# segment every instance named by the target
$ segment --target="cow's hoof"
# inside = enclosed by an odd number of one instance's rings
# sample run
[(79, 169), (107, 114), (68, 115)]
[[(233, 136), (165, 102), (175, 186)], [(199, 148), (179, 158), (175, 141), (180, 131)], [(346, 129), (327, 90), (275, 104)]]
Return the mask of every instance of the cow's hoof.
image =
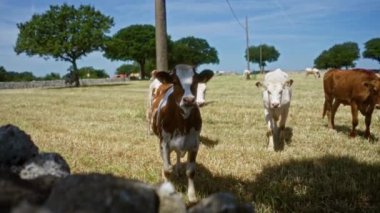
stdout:
[(374, 139), (376, 138), (369, 133), (366, 133), (364, 136), (367, 140), (372, 141), (376, 140)]
[(351, 132), (350, 135), (351, 138), (355, 138), (356, 137), (356, 133), (355, 132)]

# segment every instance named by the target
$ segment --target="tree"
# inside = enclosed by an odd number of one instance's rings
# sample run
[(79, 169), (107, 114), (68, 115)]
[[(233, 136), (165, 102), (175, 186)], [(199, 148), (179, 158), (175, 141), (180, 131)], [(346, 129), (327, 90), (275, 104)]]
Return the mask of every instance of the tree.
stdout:
[(0, 82), (8, 81), (7, 80), (7, 73), (6, 69), (2, 66), (0, 66)]
[(152, 60), (155, 61), (156, 54), (155, 49), (155, 27), (151, 25), (131, 25), (131, 26), (124, 28), (120, 30), (109, 40), (107, 42), (104, 56), (112, 60), (118, 60), (125, 61), (132, 60), (137, 62), (140, 66), (141, 70), (140, 69), (141, 78), (144, 79), (146, 73), (145, 69), (145, 65), (148, 60)]
[(334, 46), (327, 50), (325, 50), (314, 60), (314, 64), (316, 68), (322, 69), (335, 68), (339, 68), (344, 67), (347, 69), (350, 67), (355, 67), (355, 65), (354, 61), (360, 58), (360, 51), (358, 46), (357, 43), (353, 42), (344, 42), (346, 43), (338, 44), (334, 45)]
[(61, 79), (61, 77), (59, 73), (56, 73), (52, 72), (50, 73), (46, 75), (44, 75), (46, 76), (41, 79), (45, 80), (57, 80)]
[(17, 54), (25, 53), (29, 56), (38, 55), (47, 59), (51, 57), (57, 60), (71, 62), (72, 70), (76, 86), (79, 86), (79, 74), (77, 66), (77, 60), (86, 55), (94, 51), (102, 50), (107, 36), (105, 35), (113, 24), (113, 18), (104, 15), (90, 6), (81, 5), (77, 10), (74, 6), (64, 4), (60, 6), (50, 6), (49, 10), (42, 14), (36, 14), (32, 16), (31, 20), (24, 23), (18, 23), (19, 33), (15, 48)]
[(205, 39), (198, 38), (191, 36), (183, 38), (176, 41), (172, 44), (172, 51), (171, 58), (169, 64), (172, 69), (174, 65), (183, 63), (185, 64), (189, 64), (197, 67), (203, 64), (218, 64), (219, 60), (217, 50), (213, 47), (211, 47)]
[(325, 50), (314, 60), (314, 66), (319, 69), (327, 69), (332, 67), (332, 63), (330, 59), (332, 59), (329, 54), (329, 51)]
[(140, 69), (139, 65), (133, 64), (122, 64), (122, 65), (118, 67), (115, 74), (123, 74), (130, 75), (131, 73), (135, 73), (139, 71)]
[(365, 44), (365, 50), (362, 54), (364, 58), (372, 59), (378, 61), (380, 64), (380, 38), (374, 38), (370, 40), (368, 40)]
[[(274, 46), (272, 46), (265, 44), (261, 44), (261, 45), (249, 47), (249, 61), (253, 63), (257, 63), (259, 66), (262, 73), (264, 69), (267, 64), (267, 63), (277, 61), (280, 55), (280, 54), (276, 49)], [(247, 54), (245, 54), (245, 58), (247, 59)]]

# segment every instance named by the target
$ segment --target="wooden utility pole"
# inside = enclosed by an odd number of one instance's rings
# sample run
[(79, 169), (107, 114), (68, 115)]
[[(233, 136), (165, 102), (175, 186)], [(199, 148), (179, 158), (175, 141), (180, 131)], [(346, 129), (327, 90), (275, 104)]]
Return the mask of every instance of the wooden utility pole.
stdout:
[(167, 37), (166, 16), (166, 11), (165, 0), (155, 0), (155, 21), (156, 25), (155, 28), (156, 50), (156, 61), (157, 65), (156, 69), (160, 71), (167, 71), (168, 69), (167, 44)]
[(247, 63), (247, 70), (251, 71), (250, 70), (250, 66), (249, 59), (250, 56), (249, 51), (249, 40), (248, 25), (248, 19), (246, 15), (246, 25), (245, 29), (246, 33), (246, 47)]
[[(250, 78), (250, 74), (251, 70), (250, 69), (250, 64), (249, 57), (250, 59), (249, 46), (249, 36), (248, 23), (248, 19), (246, 15), (245, 25), (246, 39), (246, 48), (247, 64), (247, 72), (249, 73), (246, 73), (246, 79), (249, 80)], [(254, 78), (255, 80), (255, 76), (254, 74)]]
[(260, 71), (263, 75), (264, 73), (264, 72), (262, 64), (262, 45), (260, 45), (260, 47), (259, 52), (260, 50), (259, 55), (259, 60), (260, 62), (259, 61), (260, 67)]

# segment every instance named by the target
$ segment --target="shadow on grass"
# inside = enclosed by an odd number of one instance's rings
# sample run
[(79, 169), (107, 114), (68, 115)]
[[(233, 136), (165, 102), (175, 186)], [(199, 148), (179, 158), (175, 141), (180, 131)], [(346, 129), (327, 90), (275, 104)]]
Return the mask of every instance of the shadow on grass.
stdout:
[(201, 134), (200, 138), (200, 142), (206, 146), (208, 147), (212, 147), (211, 148), (215, 146), (219, 143), (219, 140), (217, 139), (211, 139), (205, 136), (202, 136)]
[[(320, 158), (304, 160), (291, 160), (280, 165), (267, 167), (263, 169), (261, 173), (256, 176), (254, 180), (242, 180), (232, 176), (222, 176), (214, 175), (206, 168), (201, 164), (197, 164), (197, 171), (195, 177), (195, 185), (197, 193), (204, 197), (216, 192), (227, 191), (235, 194), (241, 200), (247, 202), (255, 202), (257, 212), (267, 211), (274, 212), (377, 212), (380, 208), (380, 164), (376, 163), (372, 165), (358, 162), (354, 159), (349, 157), (340, 157), (328, 155)], [(181, 176), (171, 179), (179, 192), (186, 194), (187, 184), (187, 179), (183, 171)]]
[[(348, 138), (351, 131), (352, 127), (353, 126), (340, 125), (335, 125), (335, 129), (339, 134), (340, 132), (347, 135)], [(355, 137), (360, 137), (364, 138), (365, 132), (364, 130), (356, 128), (356, 130), (357, 136)], [(379, 141), (379, 137), (377, 137), (372, 131), (370, 138), (370, 142), (374, 143)]]
[(285, 147), (285, 143), (286, 145), (290, 145), (292, 142), (293, 133), (293, 129), (289, 127), (285, 127), (284, 132), (284, 141), (280, 142), (279, 144), (275, 144), (275, 148), (274, 146), (275, 151), (283, 151)]

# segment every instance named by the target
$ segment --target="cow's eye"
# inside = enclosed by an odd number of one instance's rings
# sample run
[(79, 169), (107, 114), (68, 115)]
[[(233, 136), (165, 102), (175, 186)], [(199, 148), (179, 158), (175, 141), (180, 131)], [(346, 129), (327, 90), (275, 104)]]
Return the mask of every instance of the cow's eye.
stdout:
[(270, 94), (271, 96), (271, 92), (269, 91), (267, 91), (269, 96)]

